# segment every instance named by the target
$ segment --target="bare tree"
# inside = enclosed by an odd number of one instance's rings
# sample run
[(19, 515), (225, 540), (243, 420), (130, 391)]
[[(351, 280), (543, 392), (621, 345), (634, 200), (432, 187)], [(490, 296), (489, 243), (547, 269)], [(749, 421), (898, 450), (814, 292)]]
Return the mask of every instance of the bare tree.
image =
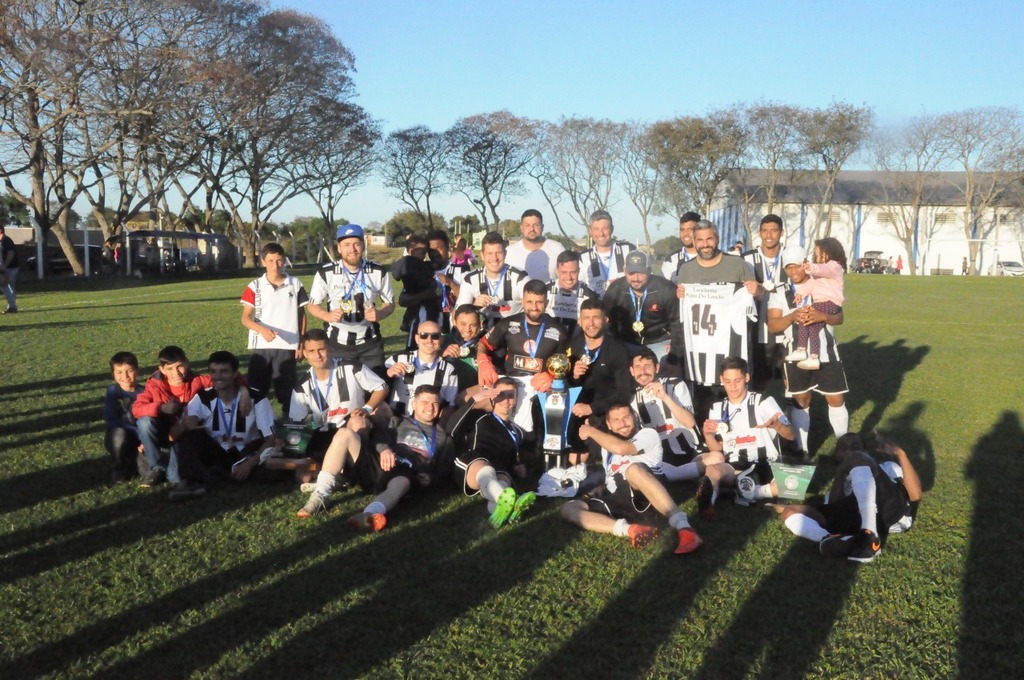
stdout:
[(825, 220), (825, 236), (831, 236), (833, 199), (836, 181), (843, 166), (860, 147), (872, 130), (873, 122), (873, 111), (868, 107), (860, 107), (844, 102), (835, 102), (827, 108), (810, 110), (804, 113), (799, 122), (802, 150), (814, 163), (821, 193), (815, 233)]
[(521, 195), (525, 190), (522, 177), (533, 156), (533, 122), (514, 116), (506, 110), (476, 115), (460, 119), (445, 134), (451, 149), (450, 186), (462, 193), (474, 204), (486, 227), (492, 218), (494, 226), (500, 223), (497, 208), (503, 197)]
[(765, 212), (773, 214), (776, 198), (776, 189), (781, 180), (792, 174), (793, 169), (799, 165), (802, 157), (799, 126), (803, 112), (800, 108), (775, 102), (760, 102), (743, 109), (742, 118), (746, 136), (748, 154), (755, 164), (764, 171), (761, 185)]
[(629, 122), (624, 126), (621, 141), (619, 165), (622, 189), (639, 213), (648, 253), (651, 249), (651, 241), (648, 224), (649, 216), (654, 213), (658, 198), (661, 178), (660, 169), (656, 162), (653, 150), (649, 143), (649, 126), (638, 122)]
[(433, 223), (430, 199), (435, 194), (444, 191), (446, 174), (450, 159), (451, 149), (449, 142), (443, 133), (434, 132), (425, 126), (420, 125), (390, 133), (382, 143), (378, 169), (385, 187), (390, 188), (396, 197), (411, 208), (420, 219), (424, 227)]
[(738, 111), (734, 108), (714, 111), (703, 117), (685, 117), (655, 123), (650, 130), (649, 142), (654, 150), (656, 162), (663, 178), (661, 195), (664, 205), (673, 209), (678, 215), (696, 206), (704, 215), (710, 212), (712, 204), (729, 172), (738, 166), (745, 152), (746, 137)]
[(991, 209), (1012, 178), (1012, 167), (1007, 167), (1006, 162), (1014, 157), (1012, 146), (1020, 144), (1022, 120), (1020, 109), (1004, 107), (983, 107), (945, 114), (939, 117), (941, 143), (952, 162), (963, 171), (963, 182), (956, 185), (963, 198), (963, 221), (965, 236), (968, 242), (970, 274), (977, 273), (979, 242), (998, 222)]
[(551, 143), (554, 137), (556, 126), (550, 122), (538, 121), (534, 123), (533, 153), (531, 162), (527, 166), (525, 170), (528, 175), (535, 180), (537, 186), (555, 218), (556, 224), (563, 237), (571, 240), (562, 223), (558, 207), (563, 197), (560, 183), (557, 181), (558, 173), (550, 153)]
[(596, 210), (609, 208), (618, 170), (619, 140), (623, 136), (624, 125), (607, 120), (598, 120), (587, 118), (563, 118), (555, 125), (548, 127), (546, 137), (546, 162), (551, 172), (550, 178), (558, 193), (569, 200), (575, 220), (585, 228), (589, 226), (589, 216)]
[(903, 245), (908, 255), (909, 272), (912, 276), (917, 273), (915, 241), (919, 238), (923, 220), (928, 214), (924, 207), (933, 203), (939, 183), (939, 172), (946, 160), (945, 149), (941, 142), (940, 117), (925, 114), (914, 118), (894, 133), (878, 133), (872, 141), (873, 166), (883, 175), (879, 183), (888, 208), (886, 223)]

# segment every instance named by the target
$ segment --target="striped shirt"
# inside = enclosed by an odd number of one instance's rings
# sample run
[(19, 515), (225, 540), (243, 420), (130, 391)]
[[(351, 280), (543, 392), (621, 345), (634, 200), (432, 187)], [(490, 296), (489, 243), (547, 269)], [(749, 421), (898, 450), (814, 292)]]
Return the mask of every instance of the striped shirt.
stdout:
[(353, 273), (340, 259), (337, 263), (325, 265), (316, 272), (310, 295), (310, 302), (330, 311), (341, 309), (344, 315), (341, 321), (324, 324), (324, 328), (331, 340), (343, 346), (351, 346), (382, 338), (378, 323), (367, 321), (364, 317), (365, 309), (371, 306), (378, 308), (394, 303), (394, 296), (390, 277), (386, 268), (375, 262), (364, 260), (358, 270)]
[(669, 256), (662, 265), (662, 275), (674, 284), (678, 283), (677, 271), (680, 264), (696, 257), (696, 254), (690, 255), (683, 246)]
[(781, 247), (774, 258), (766, 258), (760, 248), (745, 252), (742, 257), (753, 267), (756, 280), (769, 290), (769, 294), (764, 299), (756, 301), (757, 317), (757, 343), (762, 344), (774, 344), (782, 339), (776, 334), (771, 339), (767, 330), (767, 320), (768, 300), (771, 291), (776, 286), (787, 282), (788, 278), (781, 263)]
[(485, 269), (481, 267), (465, 274), (456, 305), (471, 304), (478, 295), (490, 295), (494, 303), (481, 309), (484, 320), (484, 328), (489, 329), (500, 319), (522, 312), (522, 304), (523, 288), (530, 277), (525, 271), (506, 264), (498, 277), (492, 280), (487, 277)]
[(729, 404), (726, 412), (727, 399), (713, 404), (710, 410), (708, 420), (721, 421), (725, 419), (724, 413), (728, 413), (729, 431), (724, 435), (714, 435), (722, 440), (723, 452), (728, 462), (735, 467), (746, 467), (761, 460), (772, 461), (777, 460), (780, 454), (780, 446), (779, 435), (774, 429), (757, 427), (782, 412), (773, 397), (749, 391), (738, 405)]
[(687, 375), (692, 384), (712, 385), (720, 384), (721, 365), (725, 358), (735, 356), (749, 361), (747, 323), (748, 318), (754, 318), (753, 298), (741, 283), (716, 283), (712, 284), (686, 284), (686, 296), (680, 300), (680, 320), (683, 328)]
[(386, 383), (371, 369), (364, 365), (357, 366), (351, 362), (338, 361), (335, 365), (328, 380), (322, 382), (317, 380), (315, 371), (311, 369), (294, 390), (290, 404), (289, 419), (299, 423), (312, 414), (313, 421), (323, 429), (330, 425), (340, 427), (344, 425), (351, 413), (366, 404), (365, 394), (387, 389)]
[(403, 352), (388, 358), (384, 367), (389, 368), (400, 362), (415, 367), (415, 372), (395, 377), (390, 380), (392, 389), (391, 404), (396, 415), (404, 415), (411, 412), (409, 405), (416, 388), (422, 385), (432, 385), (439, 389), (441, 406), (454, 405), (458, 390), (458, 377), (454, 365), (439, 355), (431, 364), (420, 361), (417, 352)]
[(628, 242), (616, 240), (612, 242), (610, 254), (602, 255), (593, 248), (589, 249), (581, 254), (581, 261), (580, 276), (582, 281), (603, 298), (609, 284), (624, 275), (624, 261), (627, 254), (636, 249), (634, 245)]
[[(788, 282), (782, 286), (775, 289), (770, 295), (768, 301), (768, 308), (781, 310), (783, 316), (790, 314), (798, 308), (794, 301), (795, 292), (792, 282)], [(838, 345), (834, 333), (834, 327), (824, 323), (819, 333), (820, 349), (819, 360), (822, 364), (841, 361), (838, 349)], [(793, 325), (791, 325), (779, 336), (789, 349), (793, 349), (794, 335)]]
[[(639, 388), (635, 391), (631, 404), (634, 410), (638, 415), (643, 426), (653, 428), (662, 440), (666, 452), (682, 455), (695, 454), (701, 446), (699, 435), (695, 429), (686, 427), (674, 417), (669, 406), (656, 396), (647, 393), (644, 388)], [(678, 404), (692, 413), (694, 409), (688, 387), (679, 378), (669, 378), (661, 381), (665, 387), (667, 395)]]
[(588, 299), (599, 300), (598, 295), (584, 283), (578, 281), (575, 288), (570, 290), (561, 288), (555, 279), (548, 284), (548, 301), (546, 313), (558, 320), (569, 336), (573, 335), (578, 323), (580, 308), (583, 302)]

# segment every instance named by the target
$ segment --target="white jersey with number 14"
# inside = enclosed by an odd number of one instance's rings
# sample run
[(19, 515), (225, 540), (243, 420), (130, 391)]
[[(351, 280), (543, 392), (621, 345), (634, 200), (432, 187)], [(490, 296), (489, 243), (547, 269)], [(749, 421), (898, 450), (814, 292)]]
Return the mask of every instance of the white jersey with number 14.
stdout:
[(747, 318), (756, 319), (753, 298), (742, 283), (717, 283), (713, 284), (686, 284), (685, 295), (680, 301), (680, 318), (684, 333), (687, 377), (694, 384), (711, 385), (720, 384), (721, 365), (726, 357), (735, 356), (748, 360)]

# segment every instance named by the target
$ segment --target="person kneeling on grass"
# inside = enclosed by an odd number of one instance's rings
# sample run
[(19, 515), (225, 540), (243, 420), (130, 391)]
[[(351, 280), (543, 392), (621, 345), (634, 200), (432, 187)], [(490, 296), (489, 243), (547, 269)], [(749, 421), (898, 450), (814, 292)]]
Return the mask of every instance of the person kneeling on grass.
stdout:
[(433, 385), (420, 385), (414, 391), (410, 416), (394, 418), (387, 431), (390, 441), (378, 443), (379, 463), (383, 473), (375, 487), (377, 495), (364, 509), (347, 520), (347, 525), (358, 531), (375, 532), (384, 528), (387, 522), (386, 514), (395, 507), (401, 498), (420, 489), (435, 489), (451, 476), (454, 452), (451, 437), (436, 423), (441, 407), (439, 389)]
[(911, 528), (918, 503), (921, 497), (921, 485), (917, 473), (903, 449), (877, 434), (878, 452), (895, 457), (896, 463), (889, 461), (879, 464), (867, 452), (863, 436), (848, 432), (837, 440), (836, 457), (839, 465), (827, 495), (806, 504), (785, 506), (771, 505), (772, 509), (780, 513), (785, 526), (797, 536), (818, 542), (820, 551), (826, 556), (843, 557), (862, 563), (870, 562), (879, 554), (889, 534), (906, 532)]
[[(464, 438), (468, 451), (457, 456), (455, 463), (456, 477), (468, 497), (480, 493), (488, 502), (489, 521), (494, 528), (517, 521), (535, 502), (536, 493), (529, 491), (517, 496), (513, 483), (513, 477), (523, 480), (528, 472), (522, 460), (524, 441), (524, 431), (511, 420), (517, 400), (518, 380), (508, 377), (500, 377), (492, 387), (481, 389), (451, 416), (451, 430), (457, 438)], [(493, 403), (493, 411), (488, 411), (476, 406), (489, 400)]]
[[(235, 355), (226, 351), (216, 351), (209, 356), (209, 376), (213, 386), (200, 391), (188, 402), (185, 415), (170, 431), (170, 436), (177, 444), (173, 455), (177, 457), (177, 469), (182, 481), (170, 493), (171, 500), (179, 500), (204, 494), (206, 490), (204, 483), (211, 472), (229, 473), (234, 481), (246, 481), (261, 462), (261, 452), (270, 449), (280, 450), (284, 445), (274, 433), (274, 411), (265, 395), (257, 390), (237, 385), (239, 374), (239, 361)], [(243, 394), (251, 401), (251, 409), (244, 415), (240, 404)]]
[(680, 510), (658, 478), (663, 455), (661, 440), (656, 430), (649, 427), (640, 428), (636, 417), (628, 403), (615, 403), (609, 407), (605, 421), (609, 432), (604, 432), (588, 424), (581, 425), (579, 433), (582, 440), (591, 439), (600, 446), (605, 475), (605, 492), (602, 496), (570, 501), (562, 508), (561, 514), (564, 519), (584, 529), (628, 538), (634, 547), (643, 547), (657, 538), (658, 530), (649, 524), (660, 513), (679, 534), (675, 554), (689, 554), (702, 546), (702, 540), (690, 526), (686, 514)]

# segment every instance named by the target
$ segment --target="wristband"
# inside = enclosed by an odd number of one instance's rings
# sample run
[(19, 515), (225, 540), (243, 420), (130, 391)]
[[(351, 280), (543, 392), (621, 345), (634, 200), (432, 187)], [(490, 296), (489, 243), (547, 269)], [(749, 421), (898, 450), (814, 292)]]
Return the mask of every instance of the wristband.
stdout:
[(361, 408), (368, 416), (372, 414), (373, 410), (373, 408), (368, 405), (365, 405)]

